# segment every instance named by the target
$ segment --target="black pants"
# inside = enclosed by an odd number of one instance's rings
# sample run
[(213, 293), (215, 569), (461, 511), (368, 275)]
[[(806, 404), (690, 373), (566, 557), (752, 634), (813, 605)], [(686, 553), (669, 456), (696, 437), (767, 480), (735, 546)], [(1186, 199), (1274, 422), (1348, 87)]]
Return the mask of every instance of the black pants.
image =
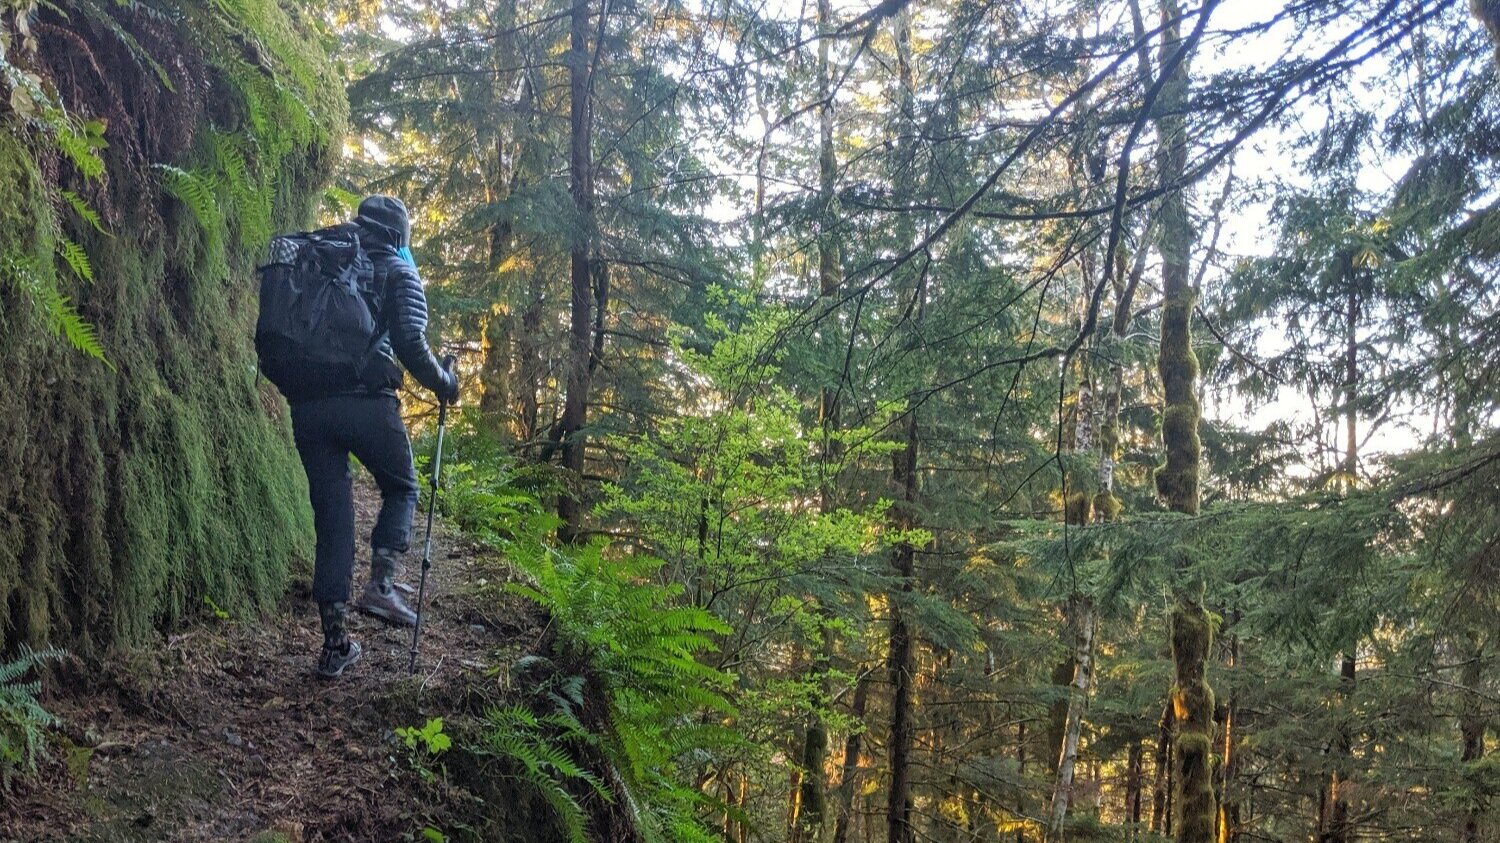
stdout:
[(409, 439), (400, 415), (399, 400), (393, 396), (334, 396), (293, 404), (291, 413), (296, 446), (307, 475), (316, 533), (316, 550), (312, 595), (318, 603), (347, 601), (350, 596), (355, 547), (353, 505), (349, 457), (351, 453), (369, 470), (381, 491), (383, 503), (370, 539), (371, 547), (405, 551), (409, 545), (411, 525), (419, 495)]

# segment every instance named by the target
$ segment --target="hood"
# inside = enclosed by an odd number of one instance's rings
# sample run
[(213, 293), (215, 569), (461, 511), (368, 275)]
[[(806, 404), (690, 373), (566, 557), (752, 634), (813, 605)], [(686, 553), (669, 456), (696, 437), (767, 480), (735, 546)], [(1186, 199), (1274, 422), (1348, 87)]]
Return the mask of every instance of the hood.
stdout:
[(410, 246), (411, 238), (411, 227), (407, 209), (398, 198), (381, 195), (374, 195), (365, 199), (360, 205), (354, 221), (374, 237), (379, 244), (387, 245), (396, 251)]

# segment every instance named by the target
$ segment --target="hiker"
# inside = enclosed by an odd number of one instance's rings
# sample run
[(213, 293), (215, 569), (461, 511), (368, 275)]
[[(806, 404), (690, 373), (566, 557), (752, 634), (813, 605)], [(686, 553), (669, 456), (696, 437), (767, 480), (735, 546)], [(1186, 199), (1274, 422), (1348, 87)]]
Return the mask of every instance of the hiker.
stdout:
[[(263, 369), (288, 399), (296, 447), (306, 472), (317, 538), (312, 593), (318, 605), (324, 642), (315, 669), (320, 677), (335, 678), (361, 657), (361, 646), (348, 635), (345, 616), (355, 558), (354, 515), (349, 457), (352, 453), (376, 480), (383, 502), (371, 536), (370, 577), (354, 606), (395, 625), (413, 626), (417, 617), (399, 593), (396, 582), (420, 494), (409, 440), (396, 391), (402, 382), (401, 365), (445, 404), (457, 399), (458, 383), (450, 357), (440, 365), (425, 340), (428, 314), (424, 290), (409, 249), (411, 228), (407, 210), (399, 199), (377, 195), (364, 199), (353, 222), (308, 235), (294, 235), (273, 241), (270, 269), (280, 267), (292, 281), (275, 286), (271, 275), (263, 275), (257, 342)], [(298, 331), (323, 332), (325, 336), (297, 336)], [(281, 311), (298, 315), (273, 323)], [(303, 295), (308, 288), (325, 291), (317, 296)]]

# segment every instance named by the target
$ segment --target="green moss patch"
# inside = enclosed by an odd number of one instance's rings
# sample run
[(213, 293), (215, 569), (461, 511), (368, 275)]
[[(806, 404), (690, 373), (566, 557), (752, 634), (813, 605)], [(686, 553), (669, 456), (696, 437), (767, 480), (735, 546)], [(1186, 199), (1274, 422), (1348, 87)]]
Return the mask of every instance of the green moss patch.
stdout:
[[(346, 117), (341, 89), (311, 33), (271, 0), (238, 0), (219, 4), (183, 4), (177, 16), (152, 15), (131, 6), (110, 9), (108, 23), (81, 12), (67, 19), (46, 15), (36, 62), (52, 79), (70, 111), (108, 118), (105, 177), (88, 180), (50, 147), (47, 135), (0, 118), (0, 251), (21, 253), (52, 270), (60, 237), (80, 244), (92, 265), (92, 283), (59, 270), (55, 281), (97, 331), (111, 368), (65, 347), (19, 299), (22, 292), (0, 283), (0, 354), (10, 363), (0, 374), (0, 440), (12, 443), (10, 464), (0, 478), (0, 634), (4, 642), (54, 640), (86, 655), (137, 642), (214, 604), (238, 615), (266, 609), (285, 591), (289, 568), (310, 551), (311, 528), (303, 481), (280, 403), (257, 378), (251, 339), (255, 309), (254, 266), (268, 234), (305, 225), (318, 187), (327, 179)], [(106, 234), (75, 209), (64, 190), (99, 212)], [(126, 31), (159, 66), (134, 54), (117, 32)], [(183, 188), (182, 172), (206, 190), (207, 203)]]

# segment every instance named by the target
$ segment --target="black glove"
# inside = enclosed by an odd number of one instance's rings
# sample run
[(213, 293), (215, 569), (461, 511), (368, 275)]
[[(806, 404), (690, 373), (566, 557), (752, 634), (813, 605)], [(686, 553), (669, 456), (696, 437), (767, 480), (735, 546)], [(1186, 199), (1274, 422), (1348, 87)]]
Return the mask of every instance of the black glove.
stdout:
[(438, 397), (441, 402), (448, 404), (455, 404), (459, 397), (460, 385), (456, 370), (456, 356), (449, 354), (442, 359), (442, 367), (445, 377), (445, 382), (442, 390), (438, 393)]

